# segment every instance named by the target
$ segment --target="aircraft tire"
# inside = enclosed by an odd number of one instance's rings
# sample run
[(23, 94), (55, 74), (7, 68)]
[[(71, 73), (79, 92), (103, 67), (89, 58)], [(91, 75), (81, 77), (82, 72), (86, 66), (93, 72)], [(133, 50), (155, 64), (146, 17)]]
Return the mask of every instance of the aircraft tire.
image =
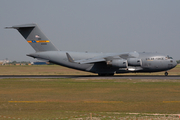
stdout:
[(99, 76), (114, 76), (114, 73), (98, 73)]
[(168, 76), (168, 72), (165, 72), (165, 76)]

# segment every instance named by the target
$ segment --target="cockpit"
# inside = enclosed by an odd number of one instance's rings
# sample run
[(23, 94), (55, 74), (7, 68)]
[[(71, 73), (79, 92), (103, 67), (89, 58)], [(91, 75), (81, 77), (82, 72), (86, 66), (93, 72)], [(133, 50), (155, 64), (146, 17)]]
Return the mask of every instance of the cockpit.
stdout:
[(174, 59), (168, 55), (167, 55), (166, 59)]

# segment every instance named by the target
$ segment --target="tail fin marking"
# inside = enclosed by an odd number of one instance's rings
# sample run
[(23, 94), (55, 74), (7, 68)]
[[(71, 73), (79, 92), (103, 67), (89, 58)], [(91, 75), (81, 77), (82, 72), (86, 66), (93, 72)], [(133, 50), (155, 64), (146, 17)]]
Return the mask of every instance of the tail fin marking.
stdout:
[(6, 27), (8, 30), (8, 28), (12, 28), (17, 29), (20, 33), (27, 41), (34, 49), (36, 52), (45, 51), (58, 51), (58, 50), (48, 39), (42, 32), (36, 24), (26, 24), (22, 25), (19, 25), (10, 27)]

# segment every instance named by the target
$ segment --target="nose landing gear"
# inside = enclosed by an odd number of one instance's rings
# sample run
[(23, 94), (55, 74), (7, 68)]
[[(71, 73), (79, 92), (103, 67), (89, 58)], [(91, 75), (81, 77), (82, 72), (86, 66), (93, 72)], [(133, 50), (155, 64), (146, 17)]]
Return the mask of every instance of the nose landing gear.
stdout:
[(167, 71), (164, 73), (166, 77), (167, 75), (168, 77), (168, 72)]

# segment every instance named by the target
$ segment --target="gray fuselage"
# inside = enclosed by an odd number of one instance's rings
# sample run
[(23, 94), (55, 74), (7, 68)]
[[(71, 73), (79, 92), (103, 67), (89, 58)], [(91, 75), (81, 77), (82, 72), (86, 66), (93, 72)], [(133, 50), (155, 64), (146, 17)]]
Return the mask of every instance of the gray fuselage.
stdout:
[[(32, 54), (28, 54), (28, 56), (41, 59), (47, 60), (50, 62), (67, 67), (80, 70), (85, 71), (96, 73), (119, 73), (138, 72), (153, 72), (166, 71), (173, 68), (177, 65), (176, 61), (169, 57), (158, 53), (145, 53), (147, 52), (137, 53), (139, 54), (138, 57), (135, 58), (135, 60), (140, 60), (141, 63), (136, 65), (127, 65), (127, 67), (125, 68), (119, 68), (115, 66), (106, 65), (108, 64), (105, 62), (99, 62), (88, 64), (83, 64), (73, 63), (69, 62), (67, 57), (65, 53), (69, 53), (74, 60), (78, 60), (92, 58), (98, 56), (107, 56), (118, 55), (118, 53), (93, 53), (79, 52), (59, 51), (47, 51), (45, 52), (37, 52)], [(127, 59), (127, 64), (128, 62), (128, 56)]]

